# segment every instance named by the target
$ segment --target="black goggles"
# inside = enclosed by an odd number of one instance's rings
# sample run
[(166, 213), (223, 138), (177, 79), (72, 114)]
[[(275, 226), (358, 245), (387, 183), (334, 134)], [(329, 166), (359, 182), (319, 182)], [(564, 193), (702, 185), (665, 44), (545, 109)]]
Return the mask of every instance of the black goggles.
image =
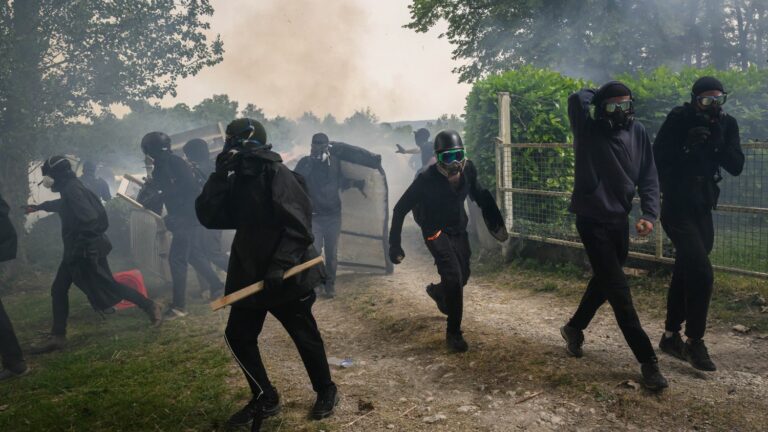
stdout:
[(453, 150), (448, 150), (441, 152), (437, 154), (437, 158), (439, 162), (444, 164), (448, 164), (456, 162), (462, 162), (465, 158), (466, 154), (464, 149), (455, 149)]
[(703, 106), (710, 106), (712, 105), (721, 106), (725, 104), (727, 100), (727, 93), (723, 93), (722, 95), (716, 96), (697, 96), (696, 98), (699, 103)]

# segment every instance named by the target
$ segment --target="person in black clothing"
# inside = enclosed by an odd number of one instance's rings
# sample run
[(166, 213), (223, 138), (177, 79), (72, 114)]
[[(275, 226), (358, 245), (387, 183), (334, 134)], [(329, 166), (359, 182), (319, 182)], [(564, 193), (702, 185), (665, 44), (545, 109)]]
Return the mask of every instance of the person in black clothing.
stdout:
[(421, 159), (421, 167), (415, 170), (420, 172), (424, 170), (433, 163), (435, 163), (433, 145), (430, 141), (430, 133), (428, 129), (424, 128), (419, 128), (414, 134), (416, 149), (406, 149), (398, 144), (396, 153), (403, 154), (419, 154)]
[(105, 233), (108, 227), (107, 214), (99, 198), (81, 183), (72, 170), (70, 162), (64, 156), (53, 156), (45, 161), (42, 167), (43, 185), (60, 194), (60, 199), (26, 207), (28, 213), (39, 211), (57, 212), (61, 220), (63, 243), (64, 247), (63, 258), (52, 285), (53, 326), (50, 334), (45, 341), (33, 347), (32, 353), (37, 354), (62, 349), (66, 342), (66, 327), (69, 311), (68, 292), (72, 283), (82, 290), (95, 310), (102, 313), (114, 313), (113, 306), (124, 299), (134, 303), (147, 314), (153, 324), (159, 324), (162, 318), (160, 305), (115, 280), (108, 264), (107, 257), (112, 247)]
[[(575, 160), (575, 182), (569, 210), (576, 215), (576, 226), (593, 270), (593, 276), (577, 310), (568, 323), (561, 328), (561, 334), (566, 341), (567, 352), (576, 357), (582, 357), (583, 333), (599, 308), (607, 301), (613, 309), (618, 325), (641, 367), (644, 386), (656, 390), (666, 388), (669, 384), (659, 371), (657, 358), (652, 345), (639, 320), (622, 267), (628, 256), (629, 235), (628, 218), (636, 191), (640, 197), (642, 214), (635, 226), (638, 235), (647, 236), (652, 232), (659, 210), (659, 187), (650, 140), (642, 124), (634, 119), (633, 101), (630, 89), (620, 82), (612, 81), (602, 86), (599, 90), (585, 89), (571, 95), (568, 100), (568, 113), (574, 138)], [(589, 105), (594, 105), (594, 116), (589, 115)]]
[(466, 158), (461, 136), (455, 131), (446, 130), (436, 134), (433, 148), (439, 162), (419, 174), (394, 207), (389, 239), (391, 261), (395, 264), (401, 263), (405, 256), (401, 241), (402, 228), (405, 216), (413, 209), (415, 220), (420, 227), (428, 249), (434, 258), (440, 278), (440, 284), (430, 284), (425, 290), (436, 303), (440, 311), (447, 315), (446, 343), (450, 350), (463, 353), (468, 347), (461, 330), (463, 307), (463, 290), (470, 276), (470, 248), (467, 230), (468, 219), (464, 206), (467, 196), (480, 206), (487, 226), (496, 239), (503, 242), (507, 239), (507, 232), (500, 212), (490, 192), (480, 185), (474, 164)]
[(216, 160), (216, 170), (209, 178), (196, 202), (197, 215), (201, 223), (209, 229), (236, 229), (226, 283), (226, 293), (230, 294), (260, 280), (264, 280), (264, 290), (232, 305), (225, 335), (225, 341), (244, 373), (253, 394), (252, 400), (229, 420), (229, 426), (245, 425), (253, 421), (257, 431), (261, 418), (277, 414), (280, 409), (278, 393), (269, 380), (260, 355), (258, 339), (268, 312), (280, 321), (295, 343), (317, 395), (317, 400), (312, 410), (313, 418), (320, 419), (331, 415), (339, 399), (337, 388), (332, 381), (322, 338), (311, 310), (316, 297), (314, 289), (324, 278), (322, 266), (313, 268), (283, 281), (285, 270), (319, 256), (313, 246), (311, 203), (302, 179), (283, 165), (280, 155), (272, 151), (263, 126), (257, 121), (245, 118), (235, 120), (227, 126), (225, 147)]
[[(310, 156), (302, 158), (296, 166), (295, 171), (304, 177), (308, 187), (313, 209), (312, 223), (316, 249), (324, 252), (326, 262), (327, 278), (324, 287), (324, 295), (332, 299), (335, 295), (335, 284), (337, 269), (338, 244), (341, 230), (341, 218), (342, 206), (340, 192), (353, 186), (353, 182), (343, 176), (339, 159), (332, 154), (328, 136), (323, 133), (318, 133), (312, 136)], [(363, 188), (358, 183), (356, 187)]]
[[(0, 381), (2, 381), (27, 374), (30, 371), (23, 357), (22, 351), (10, 320), (5, 310), (1, 300), (0, 301), (0, 358), (2, 361), (2, 370), (0, 370)], [(10, 209), (4, 199), (0, 195), (0, 262), (10, 261), (16, 257), (17, 249), (17, 234), (8, 216)]]
[[(712, 249), (714, 240), (712, 210), (716, 208), (719, 192), (717, 184), (721, 178), (721, 168), (737, 177), (743, 169), (745, 158), (740, 146), (739, 128), (736, 119), (721, 110), (727, 96), (721, 83), (713, 77), (703, 77), (694, 83), (690, 102), (673, 109), (661, 127), (654, 144), (654, 149), (663, 195), (661, 218), (663, 228), (675, 246), (676, 254), (673, 277), (669, 288), (665, 329), (659, 345), (662, 351), (680, 359), (689, 361), (693, 367), (706, 371), (716, 371), (716, 366), (709, 356), (703, 337), (705, 333), (708, 310), (713, 288), (713, 270), (708, 256)], [(683, 321), (686, 325), (687, 344), (683, 342), (679, 334)]]
[(200, 183), (196, 180), (191, 166), (180, 157), (171, 152), (171, 141), (169, 136), (161, 132), (151, 132), (144, 136), (141, 143), (142, 152), (153, 160), (154, 168), (138, 197), (138, 201), (147, 207), (153, 207), (159, 211), (164, 204), (168, 214), (164, 219), (165, 225), (172, 234), (172, 239), (168, 257), (173, 287), (173, 300), (163, 319), (170, 320), (186, 316), (186, 290), (188, 265), (191, 264), (195, 270), (209, 285), (211, 298), (221, 295), (223, 284), (212, 268), (211, 264), (201, 248), (193, 247), (202, 229), (195, 216), (194, 202), (200, 191)]
[(96, 177), (96, 164), (91, 161), (85, 161), (83, 165), (83, 172), (79, 179), (85, 186), (99, 197), (103, 201), (109, 201), (111, 197), (109, 186), (105, 180), (99, 177)]
[[(223, 271), (227, 270), (229, 258), (222, 250), (222, 232), (219, 230), (210, 230), (202, 229), (194, 242), (193, 247), (200, 249), (211, 263)], [(187, 160), (188, 160), (197, 176), (206, 179), (215, 171), (215, 167), (210, 157), (210, 151), (206, 141), (198, 137), (187, 142), (183, 147), (183, 151)]]

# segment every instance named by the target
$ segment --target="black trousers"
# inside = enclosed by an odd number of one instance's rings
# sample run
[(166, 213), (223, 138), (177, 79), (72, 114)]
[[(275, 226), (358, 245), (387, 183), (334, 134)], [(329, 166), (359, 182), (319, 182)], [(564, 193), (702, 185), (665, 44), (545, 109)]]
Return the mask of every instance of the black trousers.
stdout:
[(198, 232), (198, 234), (195, 238), (195, 245), (193, 246), (203, 251), (203, 253), (211, 264), (226, 272), (228, 270), (229, 258), (226, 253), (222, 250), (222, 230), (210, 230), (203, 227)]
[(333, 384), (322, 338), (311, 310), (316, 297), (312, 290), (304, 297), (268, 310), (232, 307), (225, 333), (225, 340), (233, 355), (243, 371), (254, 396), (258, 397), (264, 393), (273, 392), (273, 387), (269, 379), (260, 354), (258, 339), (268, 312), (278, 319), (294, 341), (308, 374), (314, 390), (318, 392)]
[(169, 252), (169, 264), (173, 286), (173, 294), (172, 307), (182, 309), (186, 307), (186, 291), (188, 267), (190, 263), (195, 270), (208, 284), (213, 292), (223, 290), (223, 284), (212, 268), (211, 263), (203, 249), (195, 246), (200, 243), (198, 236), (202, 235), (203, 227), (191, 227), (173, 231), (171, 244)]
[(672, 209), (662, 206), (662, 226), (675, 246), (676, 256), (671, 284), (668, 293), (665, 329), (672, 332), (679, 332), (684, 321), (686, 324), (685, 333), (690, 339), (702, 339), (705, 333), (708, 311), (713, 290), (714, 275), (709, 255), (713, 247), (714, 239), (714, 229), (711, 211), (700, 213), (691, 211)]
[(593, 272), (586, 291), (577, 310), (567, 325), (583, 330), (588, 326), (598, 309), (607, 301), (611, 306), (620, 329), (637, 360), (641, 363), (655, 362), (656, 358), (651, 342), (642, 327), (633, 304), (631, 293), (622, 268), (628, 256), (629, 234), (629, 226), (626, 220), (609, 223), (596, 222), (582, 218), (577, 218), (576, 226), (587, 253)]
[(425, 240), (427, 247), (434, 259), (441, 280), (437, 287), (444, 297), (448, 312), (447, 323), (447, 333), (460, 333), (463, 310), (463, 290), (470, 276), (470, 262), (471, 252), (467, 231), (457, 233), (451, 233), (443, 232), (439, 235)]
[(337, 258), (338, 252), (338, 246), (341, 229), (341, 214), (320, 215), (314, 214), (312, 220), (312, 229), (315, 240), (314, 246), (318, 253), (324, 253), (327, 276), (325, 286), (326, 292), (334, 292), (338, 262)]
[(1, 300), (0, 301), (0, 356), (3, 368), (16, 371), (24, 362), (22, 352), (11, 322), (5, 310)]
[(152, 306), (152, 301), (148, 299), (129, 287), (119, 283), (115, 280), (109, 266), (106, 255), (94, 261), (83, 259), (72, 262), (61, 262), (51, 288), (53, 316), (52, 334), (64, 336), (66, 332), (67, 321), (69, 312), (69, 289), (73, 283), (85, 292), (98, 292), (102, 290), (108, 290), (112, 296), (130, 301), (145, 311)]

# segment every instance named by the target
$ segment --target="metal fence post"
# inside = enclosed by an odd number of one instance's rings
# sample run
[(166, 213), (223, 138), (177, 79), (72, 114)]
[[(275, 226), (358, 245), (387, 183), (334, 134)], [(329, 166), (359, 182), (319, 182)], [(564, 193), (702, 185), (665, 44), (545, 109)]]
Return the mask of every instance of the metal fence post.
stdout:
[(510, 94), (507, 92), (498, 92), (499, 126), (499, 138), (501, 142), (501, 176), (502, 181), (501, 185), (503, 198), (503, 208), (506, 226), (509, 231), (513, 231), (514, 220), (513, 213), (512, 174), (511, 163), (512, 165), (511, 142), (510, 100)]

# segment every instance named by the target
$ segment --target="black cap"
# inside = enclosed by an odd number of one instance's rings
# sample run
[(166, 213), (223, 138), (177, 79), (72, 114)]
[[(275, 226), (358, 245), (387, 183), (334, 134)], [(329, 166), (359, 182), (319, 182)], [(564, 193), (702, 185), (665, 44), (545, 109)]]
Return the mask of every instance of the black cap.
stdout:
[(329, 144), (329, 140), (328, 136), (324, 133), (317, 133), (312, 136), (311, 144), (316, 145), (324, 145)]
[(721, 82), (717, 79), (713, 77), (709, 76), (705, 76), (698, 79), (694, 84), (692, 90), (692, 95), (697, 96), (705, 92), (710, 91), (716, 91), (725, 92), (724, 88)]
[(604, 101), (611, 98), (628, 96), (632, 98), (632, 93), (628, 86), (619, 81), (611, 81), (601, 86), (597, 91), (593, 99), (593, 105), (599, 106)]
[(461, 137), (458, 132), (451, 130), (443, 130), (438, 133), (435, 137), (434, 142), (434, 149), (435, 153), (439, 153), (444, 151), (464, 148), (463, 143)]

